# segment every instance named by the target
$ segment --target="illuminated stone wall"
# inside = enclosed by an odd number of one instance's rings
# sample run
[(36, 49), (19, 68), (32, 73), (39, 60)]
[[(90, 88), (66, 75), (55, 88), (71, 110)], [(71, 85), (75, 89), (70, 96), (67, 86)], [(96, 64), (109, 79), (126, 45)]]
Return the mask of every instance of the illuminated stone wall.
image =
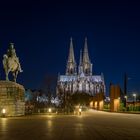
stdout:
[(6, 109), (6, 116), (20, 116), (25, 114), (25, 90), (23, 86), (14, 82), (8, 81), (0, 81), (0, 117), (2, 114), (2, 109)]
[(114, 112), (115, 110), (115, 112), (119, 111), (120, 103), (120, 86), (118, 85), (111, 85), (110, 88), (110, 111)]
[(96, 94), (93, 98), (93, 108), (99, 110), (103, 110), (104, 103), (104, 99), (105, 97), (104, 93), (100, 93)]

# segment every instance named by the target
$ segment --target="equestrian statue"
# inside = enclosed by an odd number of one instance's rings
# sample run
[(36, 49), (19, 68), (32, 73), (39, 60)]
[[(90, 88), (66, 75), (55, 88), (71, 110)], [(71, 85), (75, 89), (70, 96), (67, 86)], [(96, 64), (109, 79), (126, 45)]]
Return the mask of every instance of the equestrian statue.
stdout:
[(3, 65), (5, 72), (6, 76), (6, 80), (9, 81), (9, 76), (8, 78), (9, 72), (12, 72), (12, 74), (14, 78), (14, 80), (13, 78), (14, 82), (16, 82), (17, 76), (19, 72), (23, 72), (22, 68), (21, 70), (21, 66), (19, 60), (19, 59), (16, 55), (16, 51), (14, 47), (14, 44), (12, 43), (11, 42), (8, 51), (7, 49), (7, 54), (4, 54), (3, 57)]

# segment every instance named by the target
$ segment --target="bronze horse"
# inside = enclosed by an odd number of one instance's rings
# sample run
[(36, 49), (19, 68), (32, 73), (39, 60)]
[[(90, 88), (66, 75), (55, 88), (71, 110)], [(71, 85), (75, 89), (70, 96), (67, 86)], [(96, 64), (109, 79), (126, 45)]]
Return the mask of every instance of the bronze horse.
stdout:
[(18, 57), (16, 55), (12, 55), (9, 57), (6, 53), (3, 57), (3, 65), (5, 72), (6, 76), (6, 80), (9, 81), (9, 76), (8, 78), (9, 72), (12, 72), (14, 79), (14, 81), (15, 83), (17, 78), (18, 72), (22, 72), (22, 71), (19, 61)]

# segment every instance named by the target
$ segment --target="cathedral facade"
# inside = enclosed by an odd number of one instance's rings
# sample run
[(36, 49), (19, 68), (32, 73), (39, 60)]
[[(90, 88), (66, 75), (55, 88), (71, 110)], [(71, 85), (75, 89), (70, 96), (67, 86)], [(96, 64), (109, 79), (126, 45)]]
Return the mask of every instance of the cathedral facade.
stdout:
[(106, 88), (105, 87), (105, 83), (103, 74), (101, 72), (101, 75), (94, 75), (92, 71), (92, 66), (93, 66), (91, 62), (90, 61), (88, 51), (87, 39), (85, 39), (83, 54), (81, 50), (80, 53), (80, 58), (78, 68), (76, 63), (74, 53), (72, 37), (70, 40), (70, 46), (68, 58), (66, 67), (66, 71), (65, 75), (60, 75), (58, 76), (57, 87), (57, 92), (59, 95), (59, 92), (64, 92), (68, 91), (72, 94), (81, 92), (86, 93), (92, 96), (99, 93), (105, 93)]

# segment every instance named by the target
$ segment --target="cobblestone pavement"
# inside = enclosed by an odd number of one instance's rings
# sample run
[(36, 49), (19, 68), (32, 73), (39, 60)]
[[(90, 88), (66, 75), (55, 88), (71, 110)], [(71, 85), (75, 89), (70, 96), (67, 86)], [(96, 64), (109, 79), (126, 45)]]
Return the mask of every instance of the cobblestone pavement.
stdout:
[(0, 118), (0, 140), (140, 140), (140, 115), (134, 114), (128, 114), (112, 113), (97, 111), (93, 111), (89, 111), (84, 113), (83, 112), (81, 116), (75, 115), (36, 115), (20, 117), (6, 118)]

